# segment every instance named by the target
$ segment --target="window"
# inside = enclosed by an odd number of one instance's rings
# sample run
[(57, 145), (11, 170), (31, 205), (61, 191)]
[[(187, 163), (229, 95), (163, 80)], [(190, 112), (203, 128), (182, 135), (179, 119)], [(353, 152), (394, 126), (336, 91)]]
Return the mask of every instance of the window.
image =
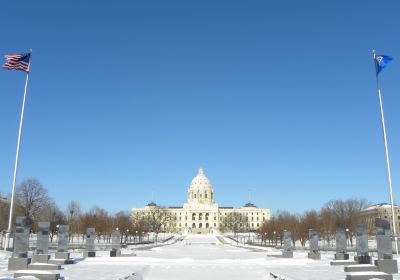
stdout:
[(196, 224), (194, 222), (192, 225), (192, 228), (196, 228)]
[(196, 214), (194, 212), (192, 215), (192, 220), (196, 220), (195, 219)]
[(207, 222), (206, 224), (206, 228), (209, 228), (209, 224)]
[(199, 220), (202, 220), (202, 215), (204, 214), (200, 213), (199, 214)]
[(196, 198), (196, 194), (194, 194), (194, 198)]
[(216, 227), (216, 223), (214, 223), (214, 227)]
[(205, 220), (208, 220), (209, 218), (209, 213), (206, 213), (205, 218)]
[(216, 220), (216, 216), (214, 216), (214, 222)]
[(200, 198), (202, 198), (202, 194), (200, 194)]
[(205, 194), (205, 198), (207, 199), (207, 194)]
[(202, 228), (202, 223), (199, 223), (199, 228)]

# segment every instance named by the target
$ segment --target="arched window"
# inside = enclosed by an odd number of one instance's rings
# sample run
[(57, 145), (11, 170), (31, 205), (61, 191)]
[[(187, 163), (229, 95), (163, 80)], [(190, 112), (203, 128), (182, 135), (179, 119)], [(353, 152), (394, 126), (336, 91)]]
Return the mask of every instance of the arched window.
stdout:
[(199, 213), (199, 220), (203, 220), (202, 219), (203, 214), (201, 213)]
[(199, 228), (202, 228), (202, 223), (199, 223)]
[(206, 228), (209, 228), (209, 223), (206, 223)]
[(206, 213), (205, 218), (205, 220), (208, 220), (209, 218), (209, 213)]
[(192, 215), (192, 220), (196, 220), (195, 219), (196, 214), (194, 212)]
[(205, 197), (207, 200), (207, 193), (205, 193)]
[(196, 194), (194, 194), (194, 198), (196, 198)]
[(192, 228), (196, 228), (196, 224), (194, 222), (192, 225)]

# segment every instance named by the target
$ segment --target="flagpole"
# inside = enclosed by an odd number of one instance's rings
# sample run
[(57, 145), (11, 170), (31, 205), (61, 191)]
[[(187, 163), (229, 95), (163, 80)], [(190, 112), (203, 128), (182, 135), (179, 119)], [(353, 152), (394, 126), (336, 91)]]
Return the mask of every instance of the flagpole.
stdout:
[[(389, 189), (391, 206), (392, 216), (392, 226), (395, 243), (396, 254), (398, 255), (399, 252), (397, 240), (398, 239), (397, 234), (395, 219), (394, 203), (393, 199), (392, 182), (390, 164), (388, 146), (387, 141), (387, 137), (385, 123), (381, 92), (380, 87), (378, 73), (376, 70), (376, 83), (379, 100), (381, 117), (383, 135), (385, 148), (386, 162)], [(376, 66), (376, 51), (377, 50), (373, 49), (374, 62), (375, 68)]]
[[(6, 240), (7, 246), (4, 246), (5, 249), (10, 247), (9, 246), (9, 242), (11, 231), (12, 220), (14, 204), (15, 196), (16, 179), (17, 177), (19, 161), (20, 148), (22, 132), (24, 117), (25, 106), (27, 97), (27, 89), (29, 78), (29, 72), (27, 72), (25, 84), (23, 100), (20, 119), (18, 138), (17, 144), (15, 161), (14, 168), (13, 179), (12, 190), (10, 206), (9, 217), (7, 233), (7, 237)], [(30, 67), (31, 58), (30, 56), (29, 65)], [(32, 53), (32, 50), (30, 50), (30, 53)]]

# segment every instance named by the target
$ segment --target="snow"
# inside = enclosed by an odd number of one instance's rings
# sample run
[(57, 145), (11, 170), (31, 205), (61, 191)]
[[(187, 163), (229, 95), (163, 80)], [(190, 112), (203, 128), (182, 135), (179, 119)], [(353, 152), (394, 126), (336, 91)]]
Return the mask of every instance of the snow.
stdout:
[[(53, 274), (53, 272), (45, 270), (34, 270), (33, 273), (38, 274)], [(31, 270), (19, 270), (14, 272), (25, 273), (29, 273), (33, 271)]]
[[(254, 246), (237, 247), (227, 239), (219, 239), (211, 235), (190, 235), (181, 241), (161, 247), (138, 247), (125, 249), (123, 253), (136, 253), (136, 257), (119, 257), (109, 258), (109, 251), (96, 251), (96, 258), (89, 258), (83, 259), (81, 251), (71, 252), (71, 257), (76, 259), (77, 263), (70, 265), (63, 265), (64, 270), (56, 271), (67, 280), (79, 279), (84, 280), (94, 279), (105, 280), (137, 280), (141, 279), (150, 280), (176, 280), (180, 279), (205, 280), (221, 279), (238, 280), (246, 279), (257, 280), (265, 279), (270, 280), (274, 278), (269, 273), (283, 277), (288, 280), (317, 280), (321, 279), (332, 280), (345, 279), (346, 274), (343, 270), (343, 266), (332, 266), (328, 263), (333, 260), (333, 252), (322, 253), (322, 260), (317, 261), (308, 259), (306, 251), (295, 251), (293, 259), (278, 258), (266, 255), (280, 252), (271, 248), (262, 248)], [(0, 251), (0, 280), (6, 279), (14, 274), (7, 270), (7, 260), (11, 253)], [(393, 279), (400, 280), (400, 275), (396, 274)]]
[(381, 275), (386, 275), (386, 273), (382, 272), (374, 272), (370, 271), (367, 271), (363, 272), (350, 272), (347, 274), (352, 275), (372, 275), (376, 276)]

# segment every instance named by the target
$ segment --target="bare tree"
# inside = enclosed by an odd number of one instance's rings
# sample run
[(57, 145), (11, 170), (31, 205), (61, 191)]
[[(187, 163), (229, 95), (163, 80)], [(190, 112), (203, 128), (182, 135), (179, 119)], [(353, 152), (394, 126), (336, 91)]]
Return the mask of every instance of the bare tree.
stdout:
[(348, 235), (347, 237), (349, 238), (352, 246), (353, 237), (355, 236), (356, 226), (359, 221), (360, 223), (360, 214), (361, 210), (368, 206), (370, 204), (364, 199), (350, 199), (346, 200), (332, 200), (327, 203), (324, 207), (325, 211), (329, 211), (334, 218), (334, 223), (336, 227), (340, 227), (344, 229), (347, 229)]
[[(9, 200), (5, 199), (0, 199), (0, 231), (6, 230), (8, 226), (9, 212), (10, 208), (10, 204)], [(19, 205), (17, 203), (14, 207), (12, 221), (15, 221), (17, 216), (23, 216), (25, 212), (23, 208)]]
[(131, 232), (136, 232), (137, 230), (143, 242), (143, 236), (145, 233), (149, 233), (150, 231), (149, 225), (145, 216), (137, 215), (136, 215), (132, 217), (131, 222)]
[(43, 207), (41, 212), (39, 218), (42, 221), (49, 221), (50, 223), (49, 233), (50, 237), (50, 241), (52, 242), (55, 234), (57, 233), (59, 226), (60, 225), (65, 224), (66, 220), (66, 218), (64, 214), (53, 201), (51, 201), (45, 206), (47, 207)]
[(220, 229), (223, 233), (228, 231), (233, 232), (235, 237), (237, 238), (237, 234), (240, 232), (244, 232), (248, 230), (248, 217), (245, 215), (241, 213), (237, 212), (231, 212), (224, 216), (220, 224)]
[(276, 224), (277, 232), (276, 230), (277, 239), (278, 237), (282, 246), (283, 240), (283, 231), (286, 230), (290, 231), (292, 235), (292, 239), (294, 244), (300, 237), (300, 226), (299, 217), (296, 215), (292, 214), (287, 211), (278, 211), (276, 217)]
[(271, 217), (271, 218), (263, 223), (259, 230), (259, 234), (261, 234), (264, 241), (266, 244), (266, 240), (269, 240), (269, 243), (272, 244), (276, 243), (278, 235), (277, 236), (278, 230), (278, 225), (277, 220), (275, 217)]
[(113, 228), (117, 228), (120, 230), (121, 234), (121, 242), (123, 241), (122, 239), (124, 235), (125, 237), (125, 242), (127, 242), (129, 232), (132, 232), (132, 225), (131, 218), (128, 212), (121, 211), (117, 213), (116, 213), (114, 217), (112, 219)]
[(81, 214), (81, 208), (79, 203), (73, 200), (68, 203), (66, 210), (66, 213), (67, 221), (69, 225), (70, 229), (70, 238), (73, 243), (74, 234), (78, 233), (79, 235), (80, 231), (80, 220), (79, 218)]
[(21, 206), (24, 210), (26, 216), (34, 221), (36, 220), (42, 208), (49, 203), (50, 200), (47, 194), (47, 190), (41, 184), (38, 179), (34, 178), (29, 178), (29, 179), (22, 181), (20, 185), (18, 186), (16, 194), (16, 198), (17, 204)]
[(335, 217), (332, 211), (325, 207), (321, 208), (321, 209), (319, 213), (320, 225), (320, 234), (322, 238), (328, 242), (328, 247), (329, 245), (331, 240), (332, 240), (336, 230), (335, 219)]
[(7, 224), (9, 212), (9, 204), (7, 200), (4, 200), (0, 199), (0, 231), (6, 229), (8, 224)]
[(79, 203), (73, 200), (68, 203), (66, 211), (66, 214), (68, 221), (72, 222), (79, 217), (79, 216), (81, 212), (81, 208)]
[(149, 231), (155, 233), (156, 239), (157, 241), (158, 235), (161, 231), (166, 229), (168, 224), (173, 218), (170, 211), (169, 212), (167, 208), (157, 206), (153, 206), (147, 211), (133, 213), (132, 217), (134, 222), (139, 221), (142, 219), (144, 220), (148, 227)]
[(96, 230), (96, 233), (99, 241), (102, 236), (104, 241), (111, 236), (112, 226), (112, 222), (111, 218), (106, 210), (97, 206), (95, 206), (90, 209), (88, 214), (90, 218), (91, 216), (92, 218), (92, 223), (91, 223)]
[(314, 210), (306, 211), (306, 212), (300, 216), (300, 231), (299, 236), (301, 244), (304, 248), (306, 242), (309, 238), (309, 229), (313, 229), (319, 232), (321, 227), (320, 226), (320, 222), (318, 213)]

